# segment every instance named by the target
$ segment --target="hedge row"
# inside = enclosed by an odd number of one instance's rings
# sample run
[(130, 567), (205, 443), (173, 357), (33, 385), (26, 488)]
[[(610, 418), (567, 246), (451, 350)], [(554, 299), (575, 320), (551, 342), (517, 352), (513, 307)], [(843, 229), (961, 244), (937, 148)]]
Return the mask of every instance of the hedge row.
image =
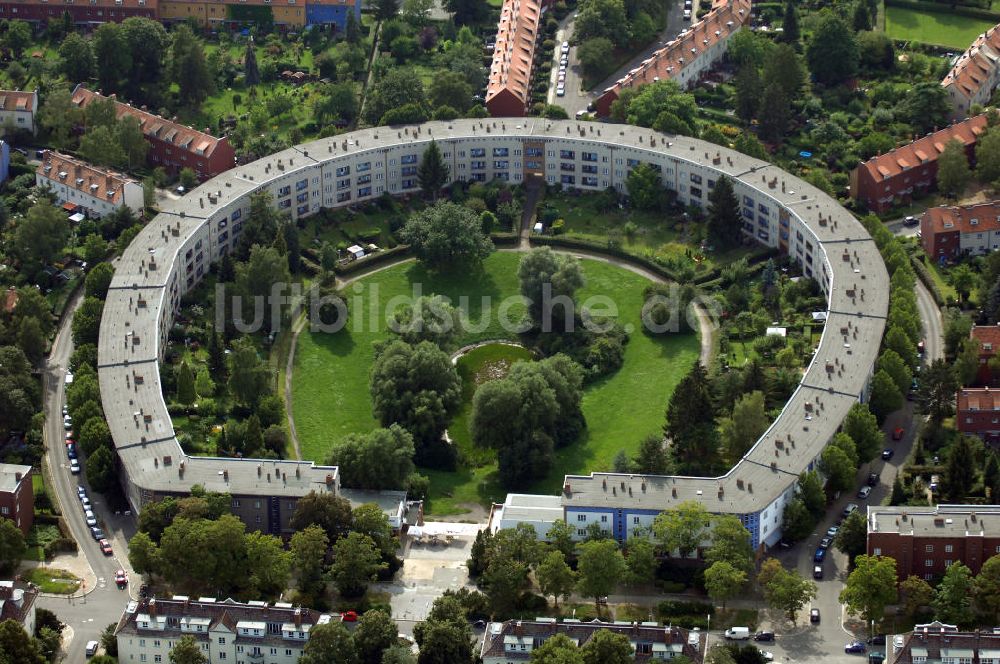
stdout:
[(926, 265), (924, 264), (921, 256), (910, 255), (910, 261), (913, 268), (918, 277), (930, 293), (937, 306), (942, 309), (946, 304), (945, 299), (939, 290), (930, 273)]
[(367, 270), (367, 269), (387, 263), (392, 262), (409, 253), (409, 247), (406, 245), (397, 245), (399, 246), (384, 250), (370, 256), (356, 260), (335, 268), (335, 273), (339, 276), (344, 276)]
[(923, 0), (885, 0), (885, 5), (925, 12), (952, 14), (971, 18), (987, 20), (1000, 24), (1000, 12), (977, 8), (961, 6), (952, 7), (951, 5)]
[[(667, 280), (674, 281), (681, 281), (672, 271), (665, 267), (646, 257), (638, 256), (623, 250), (613, 248), (598, 242), (561, 236), (545, 236), (533, 235), (531, 240), (534, 244), (589, 251), (605, 255), (618, 257), (638, 265)], [(704, 278), (712, 278), (718, 274), (716, 269), (704, 275), (700, 275), (696, 282)]]
[(490, 233), (490, 237), (495, 246), (516, 246), (520, 239), (519, 234), (515, 233), (500, 232)]

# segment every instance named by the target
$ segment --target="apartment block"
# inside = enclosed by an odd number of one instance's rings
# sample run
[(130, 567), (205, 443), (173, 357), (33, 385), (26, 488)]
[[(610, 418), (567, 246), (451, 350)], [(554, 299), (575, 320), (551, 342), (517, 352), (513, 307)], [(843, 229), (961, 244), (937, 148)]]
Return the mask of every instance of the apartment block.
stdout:
[(675, 80), (683, 89), (693, 85), (726, 54), (729, 39), (749, 22), (751, 15), (751, 0), (715, 0), (711, 11), (687, 30), (658, 50), (613, 85), (607, 88), (595, 103), (596, 113), (602, 117), (610, 116), (612, 103), (618, 99), (623, 89), (636, 87), (662, 80)]
[(1000, 390), (983, 387), (981, 388), (963, 388), (958, 392), (956, 402), (956, 422), (958, 430), (964, 433), (981, 437), (986, 441), (1000, 441)]
[(195, 600), (184, 596), (169, 598), (145, 598), (129, 602), (115, 629), (118, 651), (118, 661), (122, 664), (166, 664), (171, 650), (182, 637), (189, 636), (196, 641), (209, 664), (293, 664), (299, 660), (313, 627), (341, 619), (339, 614), (327, 614), (286, 603), (269, 604), (262, 601), (241, 602), (204, 597)]
[(887, 211), (897, 204), (905, 204), (936, 187), (937, 159), (951, 140), (957, 140), (964, 145), (968, 159), (973, 162), (975, 146), (987, 128), (986, 115), (980, 115), (937, 131), (906, 145), (863, 162), (852, 171), (850, 177), (851, 194), (855, 201), (863, 204), (871, 211), (879, 213)]
[[(0, 90), (0, 126), (5, 130), (10, 129), (28, 131), (34, 134), (36, 131), (35, 116), (38, 110), (38, 92)], [(0, 20), (4, 13), (0, 12)], [(1, 11), (4, 4), (0, 4)]]
[(496, 42), (488, 79), (485, 104), (492, 117), (517, 117), (526, 115), (531, 96), (531, 81), (534, 63), (535, 47), (540, 36), (543, 0), (504, 0), (496, 36)]
[(88, 26), (108, 22), (121, 22), (130, 17), (158, 18), (158, 0), (91, 0), (75, 3), (71, 0), (56, 3), (45, 0), (4, 0), (0, 5), (0, 18), (22, 20), (34, 23), (47, 23), (53, 20), (60, 20), (67, 12), (75, 25)]
[(951, 120), (963, 120), (969, 116), (973, 105), (987, 105), (1000, 80), (1000, 25), (991, 28), (977, 37), (966, 51), (961, 54), (941, 83), (947, 92), (952, 106)]
[(144, 210), (144, 197), (142, 183), (118, 173), (97, 167), (69, 156), (46, 150), (36, 171), (36, 185), (49, 187), (55, 195), (59, 204), (71, 203), (83, 208), (89, 217), (100, 218), (126, 206), (140, 217)]
[(34, 496), (32, 482), (32, 466), (5, 464), (0, 464), (0, 517), (12, 520), (22, 531), (26, 535), (30, 530), (33, 523)]
[(1000, 664), (1000, 633), (996, 629), (970, 632), (960, 631), (957, 626), (937, 622), (915, 625), (913, 631), (896, 637), (887, 654), (886, 664)]
[(986, 254), (1000, 248), (1000, 202), (993, 201), (969, 206), (941, 206), (929, 208), (921, 219), (921, 242), (926, 254), (932, 259), (943, 263), (956, 260), (963, 256), (974, 256)]
[[(232, 168), (235, 164), (235, 153), (227, 138), (217, 138), (209, 134), (150, 113), (144, 108), (137, 108), (119, 101), (113, 94), (110, 98), (115, 101), (117, 117), (131, 116), (137, 120), (150, 147), (147, 157), (148, 164), (152, 167), (163, 166), (167, 171), (175, 174), (185, 167), (193, 169), (200, 180), (206, 180)], [(78, 84), (72, 95), (72, 103), (80, 108), (85, 108), (96, 100), (102, 100), (107, 98)]]
[(1000, 506), (988, 505), (939, 505), (931, 507), (899, 506), (868, 506), (867, 555), (887, 556), (897, 560), (897, 577), (901, 581), (912, 575), (928, 580), (939, 579), (950, 565), (960, 561), (976, 575), (986, 560), (1000, 553)]

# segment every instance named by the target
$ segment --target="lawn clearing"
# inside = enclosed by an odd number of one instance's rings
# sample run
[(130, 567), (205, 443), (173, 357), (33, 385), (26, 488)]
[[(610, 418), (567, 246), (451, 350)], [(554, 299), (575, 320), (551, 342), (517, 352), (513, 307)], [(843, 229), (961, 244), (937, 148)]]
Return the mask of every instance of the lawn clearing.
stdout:
[[(386, 339), (385, 314), (379, 306), (375, 329), (368, 325), (374, 303), (385, 303), (394, 296), (411, 295), (418, 283), (422, 294), (440, 293), (457, 301), (460, 295), (467, 296), (470, 321), (483, 324), (460, 340), (462, 344), (495, 339), (514, 339), (498, 325), (495, 308), (503, 297), (518, 294), (517, 267), (521, 255), (511, 252), (497, 252), (487, 259), (481, 272), (442, 276), (429, 274), (417, 263), (409, 262), (380, 271), (362, 280), (360, 293), (348, 287), (350, 317), (347, 328), (333, 335), (303, 332), (297, 344), (293, 382), (293, 412), (304, 458), (326, 463), (331, 444), (349, 433), (369, 431), (379, 426), (372, 413), (367, 379), (373, 359), (373, 343)], [(695, 335), (655, 337), (634, 330), (626, 347), (624, 365), (616, 374), (587, 386), (582, 405), (588, 426), (577, 442), (558, 451), (555, 466), (549, 477), (531, 489), (543, 492), (557, 492), (565, 474), (609, 469), (618, 451), (634, 452), (645, 435), (658, 431), (662, 425), (664, 409), (675, 385), (698, 357), (699, 344)], [(432, 479), (427, 513), (439, 515), (465, 512), (462, 503), (486, 504), (503, 498), (506, 493), (499, 483), (494, 462), (473, 468), (466, 466), (455, 472), (422, 471)], [(584, 259), (583, 266), (587, 284), (577, 295), (580, 302), (600, 293), (616, 304), (621, 322), (639, 331), (643, 288), (649, 281), (638, 275), (609, 264)], [(484, 320), (481, 297), (491, 296), (495, 309), (488, 321)], [(518, 321), (525, 310), (520, 302), (512, 307), (507, 318)]]
[(942, 12), (923, 12), (901, 7), (887, 6), (885, 31), (890, 38), (908, 41), (916, 41), (955, 48), (960, 51), (965, 49), (974, 39), (994, 25), (992, 21), (978, 19)]
[(42, 592), (57, 594), (73, 594), (80, 586), (81, 580), (69, 571), (58, 568), (44, 567), (36, 567), (21, 573), (24, 579), (37, 585)]

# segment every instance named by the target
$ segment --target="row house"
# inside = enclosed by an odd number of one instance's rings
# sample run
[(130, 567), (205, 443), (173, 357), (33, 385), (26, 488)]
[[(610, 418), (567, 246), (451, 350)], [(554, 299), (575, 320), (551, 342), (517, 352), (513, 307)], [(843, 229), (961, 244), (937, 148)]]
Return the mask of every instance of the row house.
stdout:
[(988, 128), (986, 115), (980, 115), (934, 132), (903, 146), (859, 164), (850, 174), (850, 187), (852, 198), (872, 211), (878, 213), (886, 212), (898, 203), (905, 204), (936, 186), (937, 159), (950, 141), (957, 140), (964, 145), (968, 159), (973, 162), (976, 143)]
[(33, 523), (34, 495), (32, 484), (32, 466), (8, 464), (0, 464), (0, 518), (10, 519), (27, 535)]
[(969, 116), (973, 105), (984, 106), (989, 102), (995, 89), (1000, 81), (1000, 24), (979, 35), (965, 52), (959, 56), (954, 65), (942, 81), (952, 107), (950, 116), (953, 121), (963, 120)]
[(913, 631), (895, 637), (892, 649), (887, 655), (886, 664), (1000, 664), (1000, 633), (996, 629), (970, 632), (960, 631), (957, 626), (936, 621), (932, 623), (915, 625)]
[[(217, 138), (209, 134), (161, 117), (144, 110), (119, 101), (112, 94), (111, 99), (115, 100), (117, 117), (131, 116), (137, 120), (150, 148), (146, 159), (151, 167), (163, 166), (168, 172), (175, 174), (185, 167), (193, 169), (200, 180), (206, 180), (232, 168), (235, 164), (235, 153), (227, 138)], [(73, 91), (72, 103), (82, 110), (95, 101), (108, 98), (81, 85)]]
[[(39, 103), (37, 91), (16, 91), (0, 90), (0, 126), (5, 131), (9, 129), (28, 131), (34, 134), (36, 130), (35, 117), (37, 113)], [(0, 3), (0, 18), (3, 18), (3, 5)]]
[[(956, 421), (958, 430), (966, 434), (978, 436), (988, 441), (995, 441), (1000, 440), (1000, 390), (992, 390), (988, 387), (981, 388), (962, 388), (958, 393), (956, 403)], [(987, 363), (986, 370), (990, 371)]]
[(929, 208), (921, 219), (921, 242), (926, 255), (933, 260), (943, 263), (956, 260), (963, 256), (974, 256), (986, 254), (1000, 248), (1000, 202), (993, 202), (964, 206), (941, 206)]
[(595, 103), (596, 113), (603, 118), (611, 114), (611, 106), (620, 96), (623, 89), (636, 87), (662, 80), (675, 80), (683, 89), (693, 85), (723, 57), (727, 50), (729, 39), (749, 22), (751, 15), (751, 0), (715, 0), (712, 10), (701, 20), (656, 51), (651, 56), (605, 90)]
[(973, 326), (970, 332), (970, 339), (977, 350), (979, 367), (973, 386), (993, 386), (994, 377), (989, 365), (990, 360), (1000, 355), (1000, 325)]
[(938, 505), (930, 507), (900, 506), (869, 506), (867, 518), (867, 555), (895, 558), (898, 578), (901, 581), (912, 575), (929, 581), (943, 576), (948, 567), (959, 561), (969, 567), (973, 574), (978, 574), (983, 564), (992, 557), (1000, 554), (1000, 506), (988, 505)]
[(158, 0), (65, 0), (61, 2), (50, 2), (46, 0), (5, 0), (0, 6), (0, 18), (22, 20), (35, 23), (47, 23), (54, 20), (61, 20), (67, 13), (74, 25), (91, 26), (109, 22), (121, 22), (128, 18), (139, 17), (158, 19)]
[(129, 602), (115, 628), (119, 662), (123, 664), (158, 664), (168, 662), (170, 651), (182, 637), (189, 636), (194, 639), (209, 664), (292, 664), (299, 661), (314, 626), (341, 620), (338, 614), (327, 614), (286, 603), (269, 604), (263, 601), (237, 602), (231, 599), (221, 601), (207, 596), (194, 600), (184, 596), (169, 598), (146, 598)]
[(346, 26), (348, 15), (352, 13), (360, 26), (361, 0), (240, 0), (236, 3), (232, 0), (160, 0), (159, 18), (166, 22), (194, 20), (206, 28), (234, 27), (252, 20), (262, 8), (269, 12), (275, 26), (286, 29), (299, 30), (307, 26), (331, 25), (341, 32)]
[(536, 45), (540, 34), (543, 5), (543, 0), (504, 0), (496, 36), (496, 43), (490, 68), (484, 104), (492, 117), (518, 117), (526, 115), (531, 97), (531, 82)]
[(84, 209), (85, 213), (91, 217), (100, 218), (126, 207), (138, 216), (142, 216), (144, 209), (144, 195), (142, 183), (118, 173), (97, 167), (72, 157), (51, 151), (45, 151), (36, 171), (36, 185), (49, 188), (54, 194), (59, 204), (72, 204)]
[(491, 623), (485, 632), (480, 650), (480, 656), (483, 664), (507, 664), (518, 661), (528, 661), (533, 651), (543, 645), (546, 640), (561, 633), (579, 647), (584, 647), (589, 640), (600, 631), (610, 631), (628, 638), (636, 662), (653, 662), (668, 661), (683, 656), (695, 664), (703, 661), (705, 643), (698, 632), (671, 626), (662, 626), (655, 622), (629, 623), (605, 623), (598, 620), (587, 622), (575, 619), (537, 618), (533, 621), (523, 620), (511, 620)]

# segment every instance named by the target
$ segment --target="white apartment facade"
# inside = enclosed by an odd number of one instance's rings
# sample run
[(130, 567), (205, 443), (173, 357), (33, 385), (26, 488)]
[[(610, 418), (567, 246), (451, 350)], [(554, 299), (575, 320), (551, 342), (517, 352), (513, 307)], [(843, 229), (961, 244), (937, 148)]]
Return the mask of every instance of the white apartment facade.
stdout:
[(35, 116), (38, 110), (38, 92), (0, 90), (0, 135), (10, 129), (28, 131), (34, 134), (36, 131)]

